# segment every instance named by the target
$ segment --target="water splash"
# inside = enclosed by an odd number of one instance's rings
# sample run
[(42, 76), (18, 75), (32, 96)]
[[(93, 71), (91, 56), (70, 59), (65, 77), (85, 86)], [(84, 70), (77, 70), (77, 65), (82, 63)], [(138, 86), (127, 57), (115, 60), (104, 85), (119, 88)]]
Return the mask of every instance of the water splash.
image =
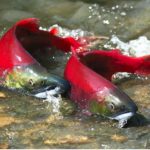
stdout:
[(54, 113), (58, 113), (60, 112), (59, 108), (60, 110), (60, 104), (62, 100), (62, 98), (60, 94), (56, 97), (55, 95), (54, 97), (55, 93), (57, 93), (58, 90), (55, 88), (55, 89), (47, 93), (47, 97), (45, 101), (47, 101), (51, 103), (52, 105), (53, 111)]
[(149, 55), (150, 53), (149, 48), (150, 50), (150, 40), (146, 39), (148, 38), (144, 36), (140, 36), (138, 39), (132, 40), (126, 43), (122, 41), (115, 35), (113, 35), (110, 41), (114, 44), (118, 45), (117, 46), (117, 48), (121, 49), (121, 52), (126, 55), (137, 57), (143, 56), (145, 55)]
[(60, 26), (56, 24), (52, 26), (48, 29), (50, 30), (54, 28), (56, 28), (59, 32), (58, 31), (58, 36), (62, 37), (66, 37), (70, 36), (76, 38), (74, 39), (78, 39), (80, 37), (88, 36), (92, 36), (93, 34), (93, 33), (86, 31), (81, 30), (83, 29), (77, 29), (71, 30)]
[(58, 95), (58, 97), (52, 96), (54, 95), (49, 95), (46, 100), (43, 100), (49, 102), (51, 105), (52, 103), (52, 109), (53, 113), (60, 113), (60, 104), (62, 100), (62, 99), (61, 95)]
[(42, 101), (46, 102), (45, 101), (49, 102), (52, 106), (52, 109), (53, 113), (60, 113), (60, 107), (62, 99), (61, 95), (59, 94), (57, 94), (60, 89), (61, 88), (57, 87), (55, 89), (48, 91), (44, 91), (46, 92), (36, 94), (36, 97), (40, 96), (39, 97), (43, 96), (45, 99)]
[[(97, 18), (99, 20), (101, 20), (101, 16), (102, 17), (100, 12), (99, 11), (100, 7), (98, 6), (100, 5), (94, 4), (90, 6), (89, 5), (89, 10), (90, 16), (89, 14), (88, 19)], [(105, 10), (104, 8), (103, 10)]]
[[(133, 9), (133, 6), (125, 4), (123, 5), (113, 5), (111, 8), (102, 6), (95, 3), (89, 6), (89, 14), (88, 19), (89, 23), (95, 24), (97, 27), (97, 24), (99, 24), (100, 30), (98, 32), (105, 34), (116, 34), (118, 32), (118, 28), (122, 28), (125, 27), (125, 23), (124, 21), (131, 9)], [(102, 28), (102, 31), (104, 27), (105, 32), (101, 31), (100, 31)], [(91, 29), (92, 31), (94, 30), (92, 29)]]
[[(123, 54), (126, 55), (131, 56), (138, 57), (146, 55), (149, 55), (150, 53), (149, 48), (150, 50), (150, 40), (148, 40), (148, 38), (144, 36), (140, 36), (138, 39), (132, 40), (128, 42), (124, 42), (119, 39), (116, 35), (113, 35), (111, 39), (110, 40), (108, 47), (110, 47), (110, 43), (114, 44), (116, 45), (115, 49), (116, 48), (120, 49)], [(122, 79), (126, 77), (127, 78), (131, 77), (132, 75), (132, 74), (124, 72), (122, 73), (117, 73), (113, 75), (113, 79), (121, 80)], [(147, 77), (138, 76), (137, 74), (136, 78), (143, 80), (147, 80)], [(107, 44), (106, 45), (107, 47)]]

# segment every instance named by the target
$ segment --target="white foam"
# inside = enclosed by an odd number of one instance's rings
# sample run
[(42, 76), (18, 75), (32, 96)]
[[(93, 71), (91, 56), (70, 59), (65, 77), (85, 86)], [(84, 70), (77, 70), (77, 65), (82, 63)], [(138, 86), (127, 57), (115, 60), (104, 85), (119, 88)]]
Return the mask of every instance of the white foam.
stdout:
[(62, 100), (62, 99), (61, 95), (59, 95), (56, 97), (55, 95), (59, 92), (60, 88), (58, 87), (55, 88), (55, 89), (47, 91), (42, 92), (35, 95), (34, 96), (38, 98), (43, 98), (46, 100), (43, 100), (49, 102), (52, 106), (53, 111), (52, 109), (52, 111), (55, 113), (59, 113), (60, 112), (59, 107), (60, 109), (60, 104)]
[(47, 100), (43, 100), (48, 102), (51, 103), (52, 107), (53, 110), (51, 110), (55, 113), (59, 113), (60, 111), (60, 104), (62, 100), (62, 99), (61, 95), (58, 95), (58, 97), (56, 97), (52, 95), (49, 94), (46, 99)]
[(131, 73), (123, 72), (119, 72), (115, 74), (113, 74), (112, 79), (116, 79), (120, 80), (126, 77), (128, 77), (126, 78), (130, 77)]
[(68, 30), (70, 29), (64, 28), (56, 24), (52, 26), (49, 28), (49, 31), (54, 28), (57, 28), (59, 32), (58, 35), (58, 36), (65, 37), (71, 36), (72, 37), (76, 38), (76, 39), (80, 37), (88, 36), (89, 34), (89, 36), (94, 34), (87, 31), (84, 31), (80, 29)]
[(113, 35), (110, 41), (114, 44), (118, 45), (117, 46), (117, 48), (119, 48), (123, 54), (131, 56), (139, 57), (140, 56), (149, 55), (150, 53), (150, 40), (146, 39), (148, 38), (144, 36), (140, 36), (138, 39), (132, 40), (126, 43), (120, 40), (117, 36)]
[[(116, 45), (116, 48), (120, 49), (121, 53), (123, 53), (125, 55), (136, 57), (144, 56), (146, 55), (150, 55), (150, 40), (148, 40), (148, 38), (144, 36), (140, 36), (140, 37), (134, 40), (132, 40), (128, 42), (124, 42), (119, 39), (116, 35), (113, 35), (110, 41), (112, 43)], [(124, 73), (117, 73), (114, 75), (113, 76), (114, 79), (121, 79), (125, 77), (128, 77), (132, 74), (128, 73), (122, 72)], [(108, 47), (110, 47), (109, 44)], [(141, 77), (140, 77), (141, 79), (143, 78)]]
[(109, 20), (103, 20), (103, 24), (110, 24)]
[(40, 26), (39, 29), (39, 30), (48, 31), (48, 29)]

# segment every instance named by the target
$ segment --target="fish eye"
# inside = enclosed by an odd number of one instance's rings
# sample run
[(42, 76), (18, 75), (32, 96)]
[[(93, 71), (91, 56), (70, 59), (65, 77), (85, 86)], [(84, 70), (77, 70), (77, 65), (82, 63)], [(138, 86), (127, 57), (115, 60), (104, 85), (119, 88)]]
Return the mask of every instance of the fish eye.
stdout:
[(113, 104), (112, 102), (108, 104), (108, 106), (111, 110), (115, 110), (115, 107), (114, 102)]
[(32, 79), (29, 79), (29, 83), (32, 87), (34, 84), (34, 83)]

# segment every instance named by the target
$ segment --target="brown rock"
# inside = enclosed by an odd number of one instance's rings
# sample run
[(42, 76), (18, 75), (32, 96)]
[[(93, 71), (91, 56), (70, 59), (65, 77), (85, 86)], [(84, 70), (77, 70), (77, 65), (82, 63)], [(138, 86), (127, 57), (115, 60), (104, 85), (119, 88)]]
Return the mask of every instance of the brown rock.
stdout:
[(129, 139), (125, 136), (115, 134), (111, 136), (111, 139), (114, 141), (122, 143), (127, 141)]
[(0, 143), (0, 149), (8, 149), (9, 146), (8, 143)]
[(91, 142), (90, 141), (90, 139), (86, 136), (81, 136), (69, 135), (65, 135), (67, 136), (55, 139), (49, 139), (44, 141), (44, 144), (50, 145), (54, 145), (67, 144), (83, 144)]
[(10, 116), (0, 116), (0, 127), (5, 127), (3, 126), (10, 125), (12, 123), (19, 123), (21, 121), (17, 119)]
[(0, 98), (5, 98), (7, 96), (2, 92), (0, 92)]

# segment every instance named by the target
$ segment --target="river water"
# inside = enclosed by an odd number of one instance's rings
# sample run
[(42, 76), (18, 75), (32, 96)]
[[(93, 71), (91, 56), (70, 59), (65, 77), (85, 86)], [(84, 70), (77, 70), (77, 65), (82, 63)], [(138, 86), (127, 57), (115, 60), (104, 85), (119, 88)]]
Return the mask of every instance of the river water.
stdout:
[[(132, 98), (137, 103), (139, 110), (138, 121), (135, 125), (133, 119), (127, 128), (118, 129), (116, 122), (108, 120), (100, 116), (93, 116), (89, 117), (85, 116), (81, 116), (79, 112), (77, 113), (72, 103), (67, 99), (63, 98), (61, 112), (56, 114), (52, 113), (52, 106), (49, 102), (45, 102), (22, 94), (17, 94), (0, 88), (0, 148), (82, 148), (129, 148), (150, 148), (150, 97), (150, 79), (145, 79), (134, 76), (126, 76), (117, 80), (116, 84)], [(146, 42), (139, 43), (139, 46), (150, 48), (149, 44), (150, 34), (150, 0), (132, 0), (128, 1), (124, 0), (119, 1), (115, 0), (33, 0), (1, 0), (0, 9), (0, 33), (1, 35), (18, 20), (29, 17), (35, 17), (40, 18), (41, 26), (47, 28), (55, 24), (60, 26), (69, 30), (70, 35), (72, 30), (77, 30), (76, 34), (81, 34), (82, 31), (87, 31), (95, 35), (101, 35), (108, 36), (111, 40), (115, 35), (119, 40), (129, 44), (132, 39), (137, 41), (139, 37), (143, 36), (146, 38)], [(51, 72), (62, 75), (65, 63), (68, 57), (69, 56), (61, 56), (61, 54), (55, 54), (55, 63), (47, 69)], [(104, 48), (113, 46), (108, 42), (106, 43), (97, 45), (97, 48)], [(137, 47), (139, 42), (137, 42), (136, 48)]]

